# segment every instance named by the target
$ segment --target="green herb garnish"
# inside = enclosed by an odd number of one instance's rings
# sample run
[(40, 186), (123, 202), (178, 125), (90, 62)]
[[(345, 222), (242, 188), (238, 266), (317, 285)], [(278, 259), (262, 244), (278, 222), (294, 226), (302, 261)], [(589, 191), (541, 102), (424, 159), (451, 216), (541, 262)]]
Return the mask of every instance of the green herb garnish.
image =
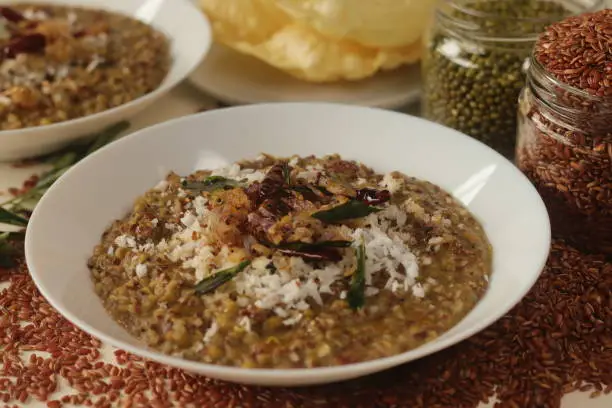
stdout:
[(239, 186), (242, 184), (237, 181), (220, 176), (211, 176), (202, 181), (183, 181), (182, 186), (184, 189), (197, 191), (200, 192), (210, 192), (221, 189), (234, 188)]
[[(42, 162), (50, 165), (51, 169), (42, 174), (36, 184), (25, 193), (0, 204), (0, 229), (5, 224), (25, 228), (28, 222), (28, 213), (32, 211), (41, 198), (51, 185), (73, 165), (88, 155), (114, 140), (118, 135), (129, 127), (129, 122), (121, 122), (107, 128), (95, 136), (84, 138), (80, 141), (60, 151), (42, 158)], [(14, 267), (14, 258), (17, 252), (15, 247), (23, 244), (24, 230), (12, 232), (6, 231), (0, 231), (0, 267)]]
[(195, 287), (195, 293), (199, 295), (205, 294), (213, 291), (219, 287), (233, 279), (233, 278), (251, 264), (251, 260), (246, 260), (233, 267), (223, 270), (219, 271), (208, 277), (200, 281)]
[(351, 219), (361, 218), (373, 213), (381, 211), (381, 209), (376, 207), (371, 206), (361, 201), (352, 199), (345, 203), (327, 210), (320, 211), (313, 214), (312, 217), (328, 223), (336, 222)]
[(1, 207), (0, 208), (0, 224), (6, 224), (16, 226), (23, 227), (27, 226), (28, 220), (25, 218), (15, 213), (9, 211)]
[(365, 303), (365, 261), (366, 257), (365, 246), (363, 239), (359, 245), (355, 250), (357, 261), (357, 265), (356, 270), (352, 276), (351, 284), (347, 296), (347, 301), (350, 307), (354, 310), (362, 308)]
[(36, 184), (25, 193), (1, 204), (3, 207), (8, 207), (11, 212), (18, 213), (25, 211), (31, 211), (51, 185), (73, 165), (82, 159), (115, 139), (118, 135), (129, 127), (129, 123), (124, 121), (109, 127), (101, 132), (92, 140), (91, 137), (85, 138), (86, 142), (81, 141), (58, 152), (47, 156), (43, 159), (43, 163), (51, 164), (51, 169), (42, 174)]
[(298, 251), (311, 251), (316, 250), (322, 248), (330, 247), (335, 248), (343, 248), (350, 247), (352, 243), (351, 241), (339, 240), (334, 241), (321, 241), (313, 243), (294, 242), (286, 243), (282, 243), (274, 247), (281, 249), (288, 249)]

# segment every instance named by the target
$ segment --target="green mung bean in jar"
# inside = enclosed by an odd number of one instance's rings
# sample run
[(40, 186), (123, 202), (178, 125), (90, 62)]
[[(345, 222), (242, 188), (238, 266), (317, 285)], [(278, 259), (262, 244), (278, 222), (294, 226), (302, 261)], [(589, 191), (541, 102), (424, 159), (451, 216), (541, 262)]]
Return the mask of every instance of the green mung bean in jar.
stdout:
[(425, 37), (425, 51), (422, 62), (423, 82), (422, 114), (425, 118), (458, 130), (483, 142), (510, 159), (514, 157), (517, 120), (516, 116), (518, 97), (525, 83), (524, 66), (539, 35), (549, 24), (571, 15), (601, 8), (604, 0), (442, 0), (435, 13), (433, 23)]

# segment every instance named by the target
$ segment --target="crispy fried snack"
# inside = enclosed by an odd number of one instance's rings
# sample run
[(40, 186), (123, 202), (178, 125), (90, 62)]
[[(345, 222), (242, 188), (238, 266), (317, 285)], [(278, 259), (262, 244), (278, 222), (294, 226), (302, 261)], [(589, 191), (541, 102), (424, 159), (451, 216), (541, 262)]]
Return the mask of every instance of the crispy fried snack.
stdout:
[(402, 65), (419, 61), (421, 53), (421, 36), (427, 16), (432, 7), (433, 0), (205, 0), (200, 0), (201, 6), (212, 22), (216, 40), (240, 52), (251, 55), (298, 78), (312, 82), (329, 82), (341, 80), (359, 80), (369, 77), (382, 70), (392, 70)]

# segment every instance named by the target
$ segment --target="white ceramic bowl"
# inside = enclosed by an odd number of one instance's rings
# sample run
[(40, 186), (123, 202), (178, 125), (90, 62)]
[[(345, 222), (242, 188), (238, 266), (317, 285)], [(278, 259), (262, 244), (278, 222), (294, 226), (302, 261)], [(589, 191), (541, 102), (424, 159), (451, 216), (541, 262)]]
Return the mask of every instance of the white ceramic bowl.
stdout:
[[(82, 329), (105, 342), (153, 360), (220, 379), (242, 383), (287, 386), (332, 382), (369, 374), (419, 358), (454, 344), (486, 327), (502, 316), (524, 296), (538, 278), (547, 258), (550, 242), (550, 229), (548, 216), (540, 197), (526, 178), (508, 161), (486, 146), (453, 130), (411, 116), (375, 109), (328, 104), (296, 104), (254, 105), (218, 110), (172, 121), (140, 131), (108, 146), (79, 163), (52, 186), (33, 213), (26, 237), (26, 255), (31, 274), (40, 291), (57, 310)], [(328, 368), (281, 370), (246, 369), (209, 365), (167, 356), (151, 350), (132, 337), (106, 313), (94, 291), (86, 262), (102, 233), (113, 220), (125, 216), (135, 198), (158, 183), (170, 169), (184, 175), (203, 168), (215, 168), (243, 158), (256, 157), (261, 151), (277, 155), (339, 153), (347, 158), (358, 160), (380, 171), (398, 170), (438, 184), (459, 198), (482, 222), (494, 248), (494, 269), (489, 289), (484, 298), (462, 322), (434, 341), (414, 350), (387, 358), (351, 365)]]
[[(63, 5), (82, 6), (119, 12), (139, 19), (151, 25), (167, 35), (171, 43), (172, 62), (170, 71), (160, 87), (148, 94), (128, 103), (106, 111), (84, 117), (50, 125), (14, 130), (0, 131), (0, 161), (15, 160), (48, 153), (58, 149), (80, 138), (86, 137), (114, 123), (129, 119), (157, 100), (189, 75), (201, 62), (211, 46), (212, 36), (208, 20), (194, 5), (191, 0), (86, 0), (45, 0), (44, 3)], [(0, 0), (0, 5), (10, 5), (15, 0)]]

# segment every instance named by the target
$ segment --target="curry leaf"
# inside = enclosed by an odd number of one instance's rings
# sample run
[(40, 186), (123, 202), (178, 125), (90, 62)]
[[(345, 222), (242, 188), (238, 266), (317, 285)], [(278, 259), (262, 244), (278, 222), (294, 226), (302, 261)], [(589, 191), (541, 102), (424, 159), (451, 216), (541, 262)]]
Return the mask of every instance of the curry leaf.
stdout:
[(72, 151), (68, 151), (54, 159), (52, 165), (53, 163), (53, 169), (56, 170), (65, 168), (69, 167), (78, 161), (78, 156), (77, 152)]
[(234, 180), (219, 176), (211, 176), (202, 181), (184, 181), (182, 184), (183, 188), (190, 190), (193, 190), (201, 192), (211, 192), (216, 190), (228, 188), (228, 187), (233, 188), (241, 185), (240, 183)]
[(44, 193), (48, 190), (46, 189), (39, 190), (39, 194), (26, 197), (19, 201), (19, 204), (17, 208), (11, 208), (12, 213), (17, 211), (14, 210), (19, 210), (17, 213), (24, 211), (28, 212), (32, 212), (40, 199)]
[(350, 288), (347, 295), (347, 300), (350, 307), (354, 310), (362, 308), (365, 303), (365, 261), (366, 257), (365, 250), (365, 245), (362, 239), (362, 241), (355, 251), (357, 260), (357, 265), (356, 270), (352, 277)]
[(345, 203), (327, 210), (317, 212), (312, 215), (315, 218), (328, 223), (341, 221), (351, 219), (360, 218), (382, 210), (379, 208), (373, 207), (361, 201), (352, 199)]
[(1, 207), (0, 208), (0, 224), (6, 224), (10, 225), (23, 227), (27, 226), (28, 220), (25, 218), (11, 212)]
[(246, 260), (233, 267), (223, 270), (219, 271), (208, 277), (203, 279), (196, 285), (194, 289), (196, 294), (200, 295), (214, 291), (214, 290), (233, 279), (233, 278), (251, 264), (251, 260)]
[(35, 186), (35, 189), (43, 188), (47, 188), (63, 175), (70, 167), (66, 167), (64, 168), (58, 168), (49, 172), (44, 174), (39, 180)]
[[(29, 220), (21, 215), (25, 212), (32, 211), (40, 199), (50, 186), (73, 165), (89, 154), (112, 141), (123, 131), (129, 127), (129, 122), (123, 121), (104, 129), (94, 137), (85, 138), (75, 144), (71, 145), (57, 153), (50, 154), (41, 161), (51, 166), (50, 170), (41, 175), (37, 183), (26, 192), (3, 203), (6, 208), (0, 207), (0, 224), (7, 224), (20, 227), (26, 227)], [(24, 231), (8, 232), (0, 233), (0, 267), (13, 267), (15, 263), (15, 258), (23, 244)]]
[(103, 147), (116, 139), (118, 135), (129, 128), (130, 124), (126, 121), (122, 121), (111, 126), (102, 131), (94, 140), (91, 144), (88, 145), (86, 150), (80, 159), (87, 156)]
[(30, 189), (25, 193), (3, 203), (3, 205), (10, 205), (10, 210), (14, 213), (18, 213), (23, 210), (31, 211), (35, 205), (50, 186), (73, 165), (89, 154), (112, 141), (123, 131), (129, 127), (129, 122), (123, 121), (109, 127), (103, 130), (91, 140), (87, 138), (74, 144), (69, 146), (61, 151), (45, 157), (44, 162), (52, 166), (50, 170), (42, 174), (35, 186)]

